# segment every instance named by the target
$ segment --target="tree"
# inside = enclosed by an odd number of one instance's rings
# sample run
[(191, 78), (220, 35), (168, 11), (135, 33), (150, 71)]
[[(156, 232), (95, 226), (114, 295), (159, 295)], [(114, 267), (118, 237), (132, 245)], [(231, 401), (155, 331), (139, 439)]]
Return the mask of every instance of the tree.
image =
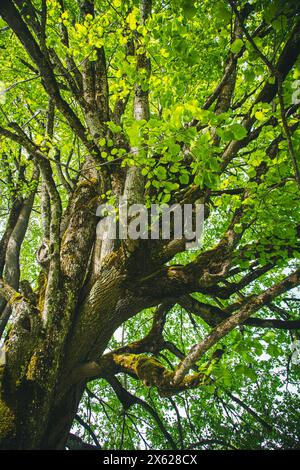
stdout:
[[(186, 445), (181, 427), (179, 406), (190, 389), (191, 397), (207, 397), (207, 404), (217, 401), (228, 411), (228, 399), (271, 433), (272, 425), (260, 410), (268, 393), (275, 399), (278, 387), (260, 385), (248, 402), (232, 393), (230, 375), (233, 370), (240, 388), (264, 372), (272, 382), (271, 365), (258, 359), (265, 350), (271, 357), (286, 356), (290, 338), (297, 340), (300, 321), (297, 315), (297, 287), (300, 283), (299, 256), (299, 199), (300, 179), (297, 158), (300, 143), (298, 85), (300, 73), (300, 16), (298, 1), (226, 1), (91, 0), (2, 0), (0, 5), (1, 25), (1, 192), (0, 303), (2, 344), (0, 386), (0, 447), (16, 449), (56, 449), (97, 445), (97, 435), (76, 411), (88, 383), (96, 384), (102, 402), (109, 384), (126, 412), (136, 405), (153, 418), (167, 448)], [(186, 239), (131, 239), (101, 240), (97, 235), (97, 206), (107, 202), (115, 205), (125, 195), (129, 204), (200, 204), (204, 207), (205, 227), (202, 248), (186, 251)], [(165, 425), (158, 408), (158, 394), (165, 398), (177, 417), (179, 443)], [(69, 431), (75, 418), (94, 436), (89, 445)], [(219, 423), (215, 445), (234, 448), (227, 429)], [(149, 401), (132, 392), (136, 382), (156, 396)], [(121, 345), (113, 335), (122, 326), (124, 334)], [(247, 446), (256, 446), (259, 439), (255, 433)], [(293, 442), (291, 429), (285, 437), (288, 446)], [(96, 396), (92, 388), (87, 388), (88, 398)], [(194, 449), (201, 446), (201, 439), (193, 440)], [(289, 372), (297, 376), (297, 364)], [(265, 399), (257, 404), (262, 389)], [(215, 440), (207, 437), (203, 445)], [(249, 352), (254, 347), (256, 359)]]

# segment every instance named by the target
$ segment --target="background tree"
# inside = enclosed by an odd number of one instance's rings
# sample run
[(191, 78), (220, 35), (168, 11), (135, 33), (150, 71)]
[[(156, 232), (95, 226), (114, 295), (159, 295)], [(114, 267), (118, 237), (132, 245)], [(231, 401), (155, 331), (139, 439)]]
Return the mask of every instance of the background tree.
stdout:
[[(300, 143), (297, 81), (300, 75), (300, 22), (298, 1), (231, 1), (67, 0), (0, 1), (1, 92), (1, 153), (0, 330), (2, 337), (0, 388), (0, 447), (18, 449), (107, 447), (218, 448), (297, 447), (296, 381), (299, 376), (297, 347), (299, 264), (299, 169), (297, 158)], [(205, 207), (205, 227), (202, 249), (185, 251), (186, 240), (119, 240), (102, 242), (96, 237), (97, 207), (102, 202), (117, 203), (122, 195), (131, 203), (202, 203)], [(286, 364), (288, 388), (282, 389)], [(75, 417), (81, 427), (70, 432)], [(295, 349), (291, 360), (291, 343)]]

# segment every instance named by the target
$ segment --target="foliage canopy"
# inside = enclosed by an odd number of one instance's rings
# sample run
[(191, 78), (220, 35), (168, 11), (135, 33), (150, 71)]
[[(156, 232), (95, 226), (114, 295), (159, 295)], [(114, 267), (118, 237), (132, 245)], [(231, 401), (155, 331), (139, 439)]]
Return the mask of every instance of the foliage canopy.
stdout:
[[(222, 449), (297, 448), (299, 441), (299, 252), (300, 223), (299, 198), (300, 9), (298, 1), (151, 0), (4, 0), (0, 7), (0, 183), (1, 187), (0, 296), (0, 332), (3, 348), (0, 380), (1, 408), (15, 412), (14, 431), (0, 428), (3, 447), (100, 447), (108, 449), (167, 448)], [(185, 241), (152, 240), (126, 241), (98, 247), (96, 239), (96, 207), (102, 202), (116, 203), (124, 193), (131, 202), (170, 204), (200, 202), (205, 205), (205, 223), (201, 249), (185, 251)], [(79, 397), (59, 441), (52, 439), (52, 419), (57, 419), (76, 385)], [(18, 430), (26, 409), (44, 416), (31, 442)]]

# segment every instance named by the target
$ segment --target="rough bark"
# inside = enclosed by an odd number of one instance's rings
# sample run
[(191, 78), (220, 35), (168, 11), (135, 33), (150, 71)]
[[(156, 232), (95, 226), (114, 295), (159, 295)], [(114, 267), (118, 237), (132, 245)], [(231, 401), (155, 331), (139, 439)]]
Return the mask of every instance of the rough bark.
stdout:
[[(49, 117), (46, 135), (53, 136), (54, 106), (67, 122), (76, 139), (81, 141), (86, 152), (76, 179), (71, 180), (61, 164), (59, 153), (51, 161), (51, 155), (16, 123), (11, 123), (5, 128), (0, 127), (0, 135), (25, 149), (36, 172), (41, 175), (41, 193), (43, 245), (38, 251), (41, 266), (38, 289), (34, 292), (28, 284), (20, 286), (19, 255), (33, 206), (35, 192), (25, 201), (16, 200), (12, 207), (0, 246), (0, 300), (7, 309), (1, 320), (3, 333), (7, 320), (3, 353), (5, 360), (0, 366), (0, 449), (63, 449), (67, 444), (82, 447), (81, 443), (69, 435), (86, 383), (96, 377), (105, 377), (126, 406), (139, 403), (153, 416), (171, 447), (175, 447), (172, 437), (165, 431), (158, 415), (148, 406), (122, 389), (115, 375), (121, 372), (142, 380), (146, 386), (155, 386), (163, 396), (168, 396), (209, 382), (210, 377), (198, 372), (196, 363), (204, 353), (226, 334), (243, 322), (253, 327), (268, 326), (285, 329), (297, 328), (300, 321), (262, 320), (248, 318), (280, 294), (300, 284), (299, 271), (253, 297), (245, 298), (240, 304), (234, 303), (226, 309), (191, 301), (189, 294), (196, 292), (218, 299), (229, 299), (274, 267), (273, 261), (255, 267), (256, 257), (254, 250), (253, 268), (238, 282), (233, 281), (232, 272), (242, 275), (235, 263), (239, 243), (247, 226), (242, 220), (247, 209), (246, 205), (234, 211), (231, 221), (216, 246), (199, 254), (193, 261), (185, 265), (172, 265), (168, 263), (176, 254), (184, 250), (184, 240), (151, 242), (147, 240), (107, 242), (97, 240), (96, 230), (99, 219), (96, 215), (97, 208), (107, 190), (112, 190), (115, 197), (126, 196), (130, 204), (144, 200), (144, 182), (139, 165), (115, 168), (102, 159), (101, 152), (106, 149), (98, 141), (113, 138), (115, 147), (124, 147), (135, 158), (139, 149), (131, 147), (122, 132), (112, 135), (106, 122), (112, 119), (119, 125), (129, 98), (116, 102), (114, 112), (110, 110), (105, 47), (97, 48), (95, 62), (85, 60), (80, 71), (69, 56), (65, 67), (55, 53), (46, 48), (43, 22), (39, 23), (30, 1), (27, 9), (22, 10), (22, 2), (2, 0), (0, 7), (1, 15), (19, 39), (41, 77), (43, 86), (49, 98)], [(162, 336), (168, 308), (177, 303), (203, 319), (215, 329), (186, 357)], [(112, 353), (104, 353), (116, 329), (126, 321), (144, 309), (159, 305), (149, 335)], [(202, 109), (207, 109), (216, 101), (215, 113), (220, 114), (230, 109), (235, 88), (238, 57), (230, 52), (225, 64), (224, 77)], [(296, 23), (275, 66), (285, 78), (297, 60), (300, 49), (300, 25)], [(242, 122), (249, 135), (242, 140), (230, 142), (224, 151), (220, 171), (224, 171), (240, 150), (257, 137), (263, 126), (251, 132), (255, 120), (250, 111)], [(133, 90), (133, 117), (138, 121), (150, 118), (149, 91), (144, 91), (140, 83), (135, 83)], [(200, 198), (207, 206), (214, 194), (209, 189), (192, 187), (174, 196), (179, 204), (194, 202)], [(167, 369), (154, 356), (166, 348), (183, 361), (176, 372)], [(267, 82), (253, 102), (271, 102), (277, 93), (277, 85)], [(150, 59), (145, 52), (137, 56), (137, 70), (149, 79), (151, 71)], [(141, 0), (141, 20), (142, 26), (151, 14), (152, 1)], [(94, 15), (93, 2), (83, 0), (80, 4), (82, 18), (87, 14)], [(62, 96), (66, 88), (80, 108), (78, 115)], [(262, 163), (252, 181), (260, 185), (268, 168)], [(65, 210), (55, 177), (54, 168), (68, 198)], [(266, 152), (270, 158), (275, 155), (281, 136), (274, 140)], [(55, 66), (66, 79), (62, 87), (53, 71)], [(232, 192), (244, 201), (249, 194), (242, 188)], [(62, 24), (61, 31), (63, 44), (68, 45), (68, 30)], [(236, 21), (232, 40), (242, 37), (242, 31)], [(128, 46), (129, 55), (133, 53), (138, 34)], [(241, 223), (242, 230), (239, 234), (234, 230), (236, 223)], [(190, 368), (196, 373), (186, 375)]]

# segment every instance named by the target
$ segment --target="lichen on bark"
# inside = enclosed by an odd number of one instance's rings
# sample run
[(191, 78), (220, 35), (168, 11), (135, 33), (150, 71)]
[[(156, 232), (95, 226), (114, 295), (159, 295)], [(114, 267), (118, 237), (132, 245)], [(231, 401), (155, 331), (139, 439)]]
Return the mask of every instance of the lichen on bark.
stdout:
[(4, 443), (9, 435), (9, 439), (10, 438), (15, 435), (16, 427), (16, 420), (14, 412), (5, 402), (3, 399), (0, 399), (0, 424), (1, 422), (0, 429), (0, 439), (4, 441)]

